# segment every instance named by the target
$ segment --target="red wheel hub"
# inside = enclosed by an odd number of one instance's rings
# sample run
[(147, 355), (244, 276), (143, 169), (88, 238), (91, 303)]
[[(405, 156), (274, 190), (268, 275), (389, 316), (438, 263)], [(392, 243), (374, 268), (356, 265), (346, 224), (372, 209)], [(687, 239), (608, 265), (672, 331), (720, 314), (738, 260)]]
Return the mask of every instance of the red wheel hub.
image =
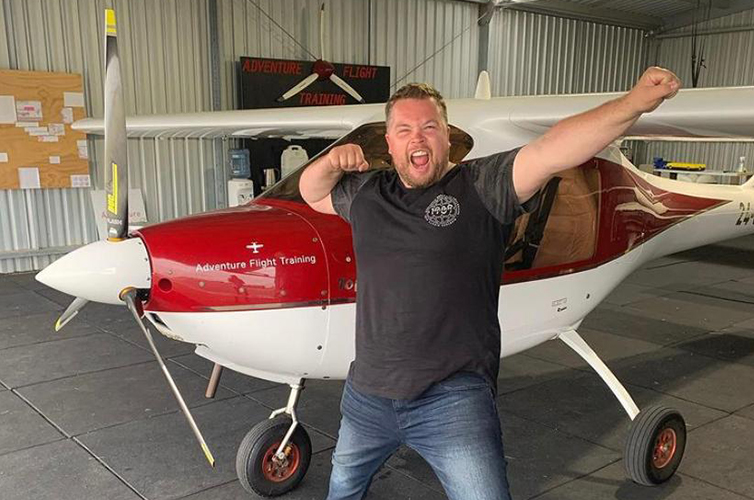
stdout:
[(329, 79), (332, 74), (333, 74), (335, 69), (333, 64), (329, 62), (321, 60), (316, 60), (313, 66), (313, 73), (316, 73), (319, 77), (318, 79), (322, 81)]
[(298, 446), (293, 443), (289, 443), (284, 449), (285, 459), (279, 460), (275, 455), (281, 442), (277, 442), (269, 447), (265, 453), (261, 464), (264, 477), (269, 481), (277, 483), (282, 482), (288, 479), (295, 473), (299, 466), (301, 457)]
[(661, 469), (669, 464), (673, 458), (675, 454), (677, 446), (677, 436), (675, 431), (671, 428), (666, 428), (656, 437), (653, 454), (653, 464), (657, 469)]

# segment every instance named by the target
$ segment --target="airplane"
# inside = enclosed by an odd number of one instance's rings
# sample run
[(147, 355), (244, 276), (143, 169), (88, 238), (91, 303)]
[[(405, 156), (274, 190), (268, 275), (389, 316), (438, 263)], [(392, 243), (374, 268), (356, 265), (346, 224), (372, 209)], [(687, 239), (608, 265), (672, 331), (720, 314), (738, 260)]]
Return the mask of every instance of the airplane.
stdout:
[[(339, 217), (315, 212), (301, 198), (297, 183), (308, 162), (246, 205), (199, 214), (128, 231), (126, 137), (315, 137), (338, 139), (332, 144), (359, 143), (371, 168), (390, 168), (382, 104), (230, 111), (125, 118), (118, 60), (114, 13), (107, 11), (105, 118), (76, 121), (74, 128), (92, 134), (104, 134), (109, 238), (75, 249), (37, 274), (38, 281), (76, 298), (55, 324), (59, 330), (90, 301), (126, 305), (143, 331), (209, 463), (215, 461), (158, 352), (144, 318), (163, 336), (196, 345), (195, 353), (215, 363), (207, 393), (213, 396), (223, 366), (244, 374), (291, 386), (288, 402), (250, 430), (239, 446), (236, 465), (240, 483), (247, 491), (267, 496), (278, 496), (296, 488), (305, 475), (311, 458), (311, 442), (295, 411), (306, 379), (343, 380), (354, 357), (354, 321), (358, 285), (350, 226)], [(614, 143), (586, 163), (561, 173), (544, 187), (539, 206), (510, 227), (500, 292), (499, 314), (502, 330), (502, 359), (551, 340), (561, 340), (587, 361), (614, 394), (632, 422), (623, 455), (627, 476), (641, 485), (661, 485), (675, 473), (683, 456), (686, 440), (685, 419), (676, 409), (658, 406), (639, 409), (624, 386), (578, 333), (580, 323), (623, 279), (646, 262), (676, 252), (754, 233), (754, 178), (740, 186), (695, 184), (655, 176), (635, 168)], [(451, 142), (450, 161), (458, 163), (529, 143), (560, 120), (618, 97), (620, 93), (491, 98), (489, 78), (482, 72), (474, 98), (447, 100)], [(638, 120), (627, 133), (627, 137), (703, 140), (751, 140), (754, 136), (754, 87), (681, 90), (676, 97)]]

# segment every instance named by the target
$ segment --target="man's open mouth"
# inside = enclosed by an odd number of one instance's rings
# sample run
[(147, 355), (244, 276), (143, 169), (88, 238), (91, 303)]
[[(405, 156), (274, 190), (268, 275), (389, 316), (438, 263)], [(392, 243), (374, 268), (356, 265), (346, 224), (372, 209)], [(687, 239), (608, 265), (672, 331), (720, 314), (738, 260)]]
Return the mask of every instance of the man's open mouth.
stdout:
[(415, 150), (410, 155), (410, 159), (412, 166), (422, 169), (428, 165), (429, 161), (429, 152), (425, 150)]

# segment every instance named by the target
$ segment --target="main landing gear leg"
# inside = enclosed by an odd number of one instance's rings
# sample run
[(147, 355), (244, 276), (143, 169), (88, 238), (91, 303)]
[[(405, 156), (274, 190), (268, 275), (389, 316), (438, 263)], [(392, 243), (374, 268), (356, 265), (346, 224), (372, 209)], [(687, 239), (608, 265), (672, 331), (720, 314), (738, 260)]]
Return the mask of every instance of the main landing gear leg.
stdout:
[(599, 375), (617, 398), (631, 419), (632, 423), (627, 439), (624, 451), (624, 463), (627, 474), (636, 483), (648, 486), (660, 484), (668, 480), (676, 471), (681, 461), (684, 452), (686, 440), (686, 429), (684, 419), (677, 410), (660, 406), (653, 406), (640, 411), (625, 388), (605, 364), (574, 329), (560, 334), (559, 338), (581, 356)]
[(269, 419), (254, 426), (244, 438), (237, 453), (236, 468), (240, 483), (247, 491), (268, 497), (278, 496), (293, 490), (305, 476), (310, 462), (312, 449), (310, 439), (304, 427), (300, 425), (296, 415), (296, 407), (300, 394), (304, 387), (303, 379), (297, 384), (290, 384), (291, 392), (286, 407), (273, 411)]

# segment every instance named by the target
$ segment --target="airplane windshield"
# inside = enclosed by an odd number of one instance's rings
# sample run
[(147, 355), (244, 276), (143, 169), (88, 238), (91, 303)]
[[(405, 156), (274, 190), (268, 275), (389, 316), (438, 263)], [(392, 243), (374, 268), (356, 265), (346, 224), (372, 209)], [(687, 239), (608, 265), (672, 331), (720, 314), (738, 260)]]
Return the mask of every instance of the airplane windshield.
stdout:
[[(352, 143), (361, 146), (367, 160), (373, 169), (392, 169), (391, 159), (386, 142), (384, 138), (386, 127), (385, 122), (377, 122), (360, 126), (331, 145), (291, 174), (280, 181), (259, 196), (257, 200), (276, 199), (304, 202), (299, 190), (299, 179), (305, 168), (322, 155), (327, 153), (331, 148), (343, 144)], [(473, 147), (473, 140), (471, 136), (457, 127), (450, 125), (450, 138), (451, 148), (449, 154), (450, 162), (459, 163)]]

